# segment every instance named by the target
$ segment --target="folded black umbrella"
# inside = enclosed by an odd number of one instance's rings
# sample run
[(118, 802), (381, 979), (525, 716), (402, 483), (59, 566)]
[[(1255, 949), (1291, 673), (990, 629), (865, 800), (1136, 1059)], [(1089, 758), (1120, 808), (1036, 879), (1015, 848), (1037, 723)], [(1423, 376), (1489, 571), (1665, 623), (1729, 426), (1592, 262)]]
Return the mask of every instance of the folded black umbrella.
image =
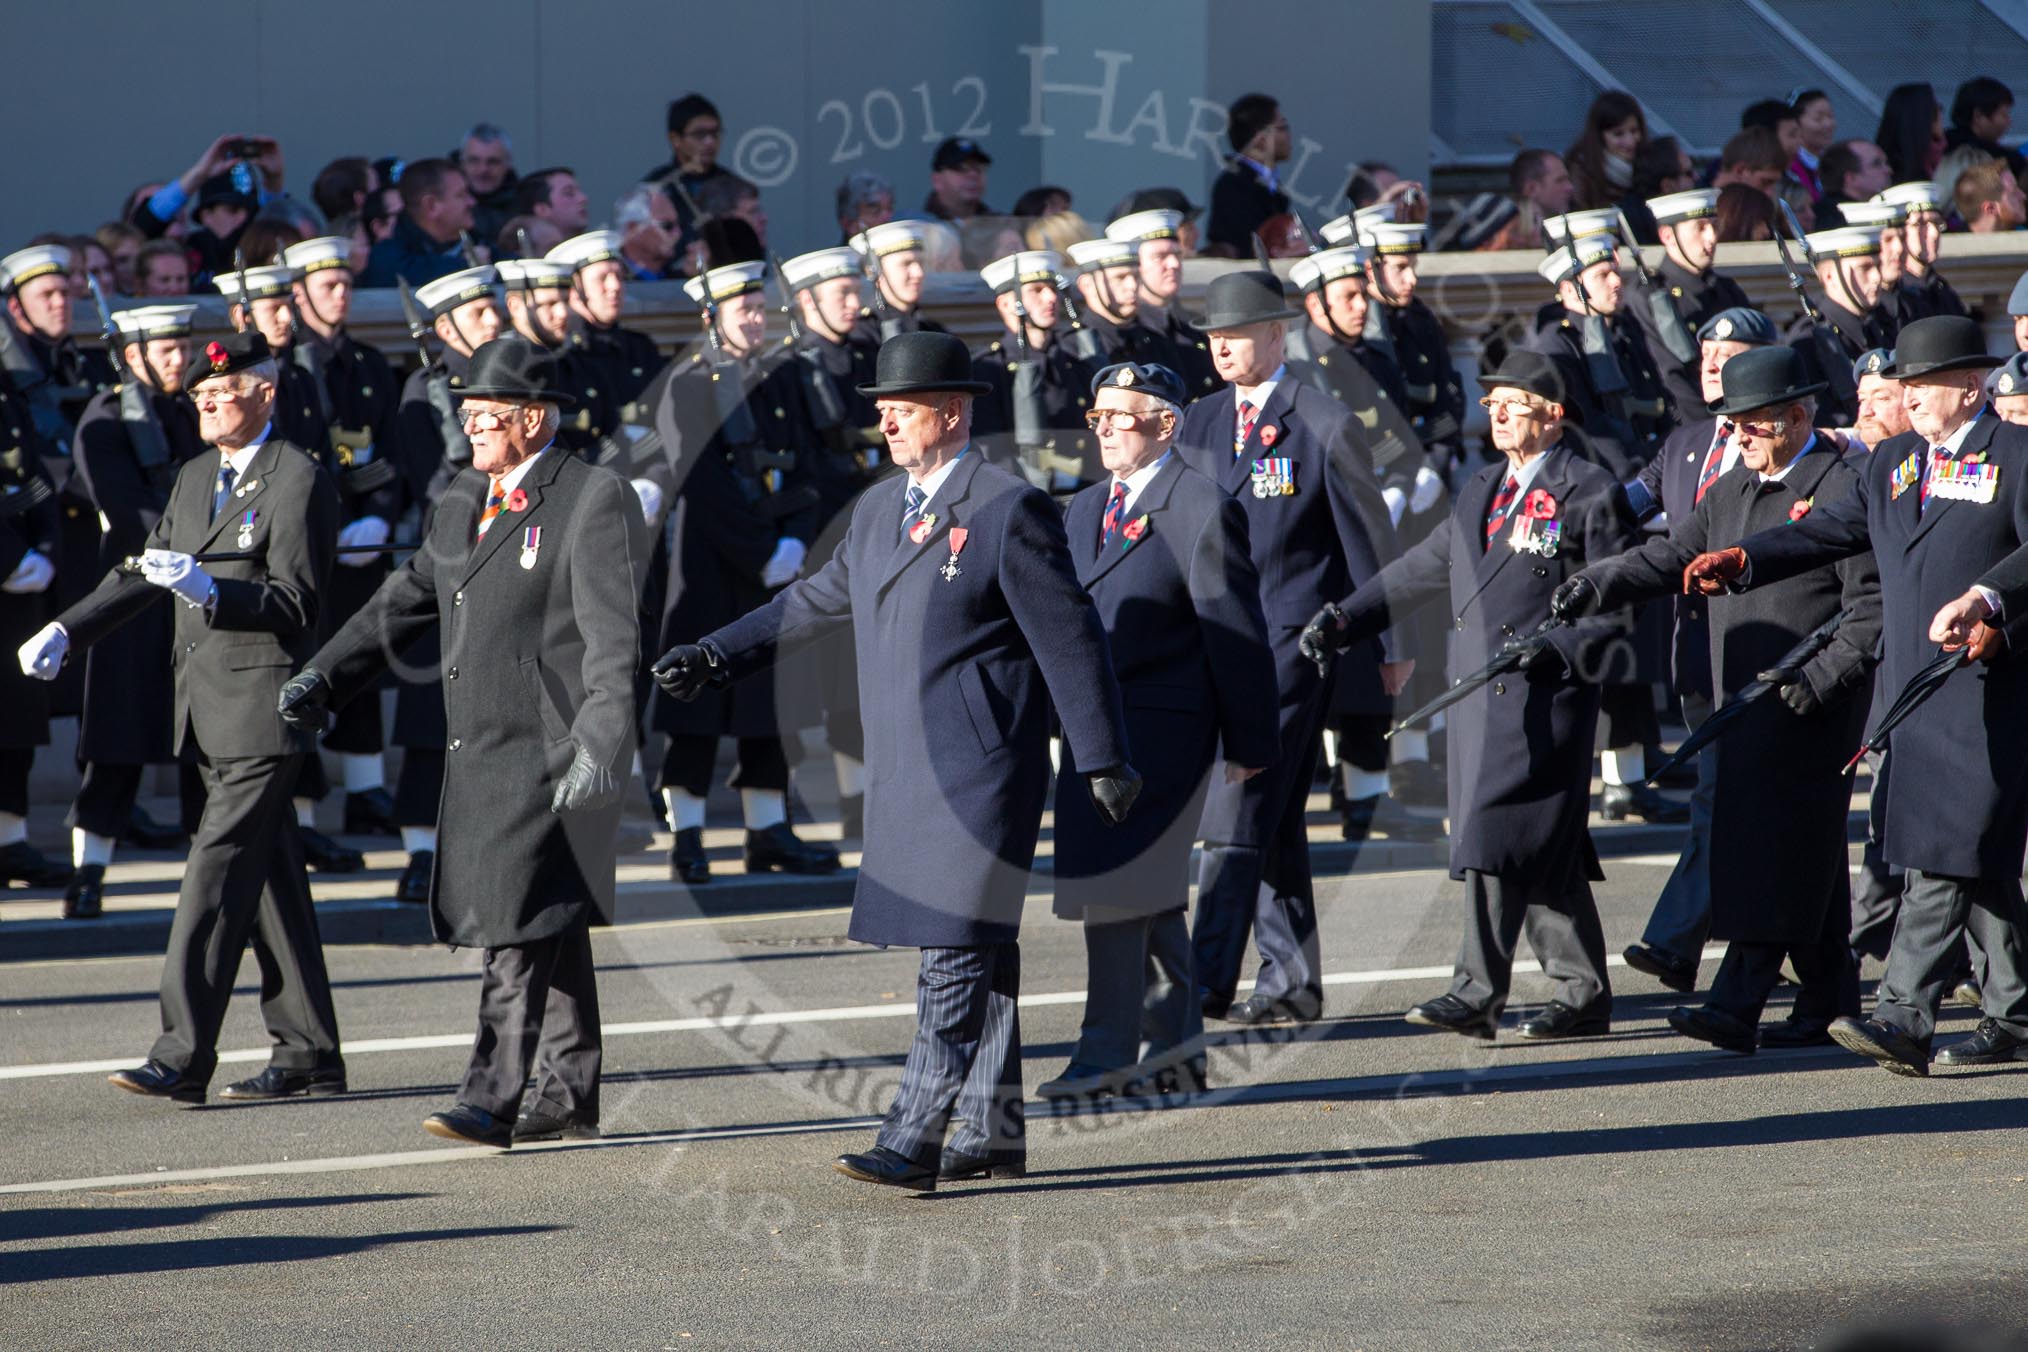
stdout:
[(1910, 679), (1868, 735), (1865, 741), (1844, 768), (1850, 774), (1869, 752), (1879, 752), (1885, 748), (1890, 732), (1909, 716), (1943, 685), (1951, 674), (1969, 661), (1971, 650), (1967, 647), (1952, 651), (1939, 649), (1937, 656)]
[(1460, 679), (1448, 689), (1396, 723), (1386, 736), (1391, 737), (1459, 702), (1495, 679), (1520, 669), (1541, 646), (1541, 641), (1551, 632), (1570, 623), (1552, 616), (1531, 633), (1514, 638), (1504, 645), (1484, 667)]
[[(391, 554), (416, 550), (423, 547), (423, 542), (411, 541), (362, 546), (338, 546), (335, 551), (340, 554)], [(260, 553), (251, 551), (197, 553), (191, 556), (195, 564), (252, 560), (263, 557)], [(120, 571), (130, 574), (140, 573), (142, 564), (140, 556), (126, 556), (118, 566)]]
[(1811, 632), (1780, 658), (1775, 666), (1763, 672), (1689, 734), (1674, 754), (1646, 776), (1643, 784), (1652, 784), (1671, 771), (1691, 761), (1705, 747), (1722, 736), (1744, 713), (1747, 708), (1795, 680), (1803, 666), (1826, 648), (1848, 615), (1841, 612)]

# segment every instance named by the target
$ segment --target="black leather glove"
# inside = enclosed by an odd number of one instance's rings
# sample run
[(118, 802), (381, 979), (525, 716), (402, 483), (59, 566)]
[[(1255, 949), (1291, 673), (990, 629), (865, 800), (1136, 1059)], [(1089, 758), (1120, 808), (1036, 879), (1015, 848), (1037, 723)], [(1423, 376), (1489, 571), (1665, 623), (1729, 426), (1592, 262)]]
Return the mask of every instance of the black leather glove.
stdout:
[(1309, 621), (1299, 637), (1299, 653), (1316, 665), (1321, 675), (1327, 675), (1333, 658), (1343, 647), (1342, 637), (1347, 623), (1344, 613), (1336, 604), (1326, 604)]
[(1547, 674), (1561, 674), (1565, 668), (1565, 657), (1545, 635), (1527, 640), (1523, 645), (1520, 669), (1524, 671), (1538, 671)]
[(551, 806), (552, 814), (607, 805), (615, 800), (620, 792), (619, 780), (610, 766), (597, 760), (589, 749), (578, 745), (574, 759), (554, 791)]
[(325, 676), (313, 667), (307, 667), (284, 684), (278, 698), (277, 711), (283, 721), (293, 727), (315, 734), (323, 733), (333, 720), (328, 705), (331, 688)]
[(1093, 772), (1087, 776), (1089, 792), (1103, 819), (1107, 824), (1116, 826), (1125, 820), (1141, 790), (1143, 782), (1142, 776), (1129, 765), (1123, 765)]
[(1772, 679), (1780, 682), (1778, 693), (1781, 700), (1798, 716), (1807, 716), (1815, 713), (1822, 708), (1822, 702), (1806, 676), (1783, 669), (1760, 673), (1759, 679)]
[(671, 697), (687, 702), (694, 699), (707, 685), (715, 687), (726, 683), (724, 659), (713, 644), (705, 644), (679, 645), (666, 652), (654, 665), (650, 672), (656, 684)]
[(1600, 598), (1597, 588), (1589, 579), (1580, 574), (1567, 579), (1556, 588), (1550, 600), (1550, 614), (1558, 620), (1568, 623), (1590, 614), (1597, 608)]

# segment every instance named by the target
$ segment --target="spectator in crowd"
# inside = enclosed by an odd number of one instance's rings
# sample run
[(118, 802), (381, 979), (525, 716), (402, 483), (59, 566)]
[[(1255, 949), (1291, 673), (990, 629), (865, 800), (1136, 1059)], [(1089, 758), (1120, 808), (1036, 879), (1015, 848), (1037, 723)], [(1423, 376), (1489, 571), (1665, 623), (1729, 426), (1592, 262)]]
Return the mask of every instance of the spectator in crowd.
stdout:
[(1944, 150), (1942, 110), (1930, 85), (1924, 82), (1898, 85), (1887, 96), (1874, 140), (1885, 154), (1891, 171), (1890, 182), (1904, 182), (1933, 177)]
[(1288, 159), (1292, 149), (1289, 123), (1273, 96), (1251, 92), (1234, 101), (1228, 109), (1227, 137), (1234, 153), (1212, 187), (1206, 252), (1228, 257), (1252, 257), (1252, 238), (1266, 220), (1289, 211), (1291, 201), (1281, 188), (1277, 166)]
[(679, 229), (676, 211), (667, 194), (650, 185), (640, 183), (621, 196), (614, 205), (614, 228), (621, 233), (621, 256), (633, 280), (650, 281), (670, 277)]
[(369, 262), (371, 248), (374, 243), (363, 216), (358, 213), (347, 213), (330, 221), (327, 234), (344, 237), (352, 240), (352, 249), (344, 266), (356, 277), (363, 274)]
[(1765, 192), (1741, 183), (1732, 183), (1720, 189), (1716, 213), (1716, 239), (1718, 243), (1768, 241), (1774, 237), (1775, 209), (1773, 201)]
[[(242, 232), (237, 253), (243, 256), (248, 266), (273, 264), (281, 251), (312, 236), (287, 220), (258, 213)], [(320, 225), (316, 233), (323, 233)]]
[(848, 242), (855, 236), (872, 227), (893, 220), (895, 213), (895, 198), (892, 184), (881, 175), (868, 171), (857, 171), (846, 178), (837, 191), (836, 216), (841, 234), (841, 242)]
[(180, 205), (164, 221), (156, 221), (151, 216), (144, 221), (140, 213), (144, 206), (170, 185), (158, 181), (140, 184), (127, 195), (119, 214), (119, 220), (141, 232), (144, 239), (167, 236), (179, 239), (188, 231)]
[(112, 263), (118, 291), (130, 295), (136, 294), (135, 259), (146, 238), (140, 230), (122, 221), (114, 221), (101, 225), (94, 233), (94, 237), (107, 251)]
[[(270, 138), (250, 136), (243, 133), (228, 133), (217, 138), (184, 173), (171, 183), (141, 187), (130, 197), (125, 218), (151, 239), (168, 234), (182, 239), (188, 231), (183, 222), (183, 209), (202, 193), (205, 186), (243, 163), (238, 153), (247, 141), (256, 143), (261, 152), (254, 162), (265, 178), (268, 191), (279, 193), (282, 189), (284, 168), (279, 145)], [(252, 168), (245, 171), (245, 187), (249, 195), (256, 190)], [(251, 204), (245, 210), (251, 215)]]
[(1789, 102), (1778, 99), (1766, 99), (1750, 104), (1742, 113), (1739, 127), (1743, 130), (1754, 127), (1764, 128), (1774, 133), (1783, 151), (1785, 163), (1793, 160), (1795, 153), (1801, 148), (1802, 140), (1799, 117)]
[(1965, 81), (1956, 91), (1950, 111), (1951, 124), (1945, 135), (1946, 151), (1969, 145), (2007, 162), (2010, 172), (2018, 176), (2028, 167), (2028, 161), (2017, 148), (2004, 143), (2011, 129), (2011, 111), (2014, 100), (2010, 88), (1997, 79), (1981, 75)]
[[(1992, 161), (1993, 157), (1977, 147), (1967, 144), (1946, 152), (1939, 161), (1932, 180), (1945, 202), (1954, 204), (1956, 186), (1961, 175), (1972, 168)], [(1953, 204), (1951, 211), (1951, 229), (1964, 230), (1965, 222), (1957, 214)]]
[(197, 227), (186, 235), (183, 242), (196, 258), (197, 280), (203, 280), (232, 265), (240, 237), (259, 205), (251, 184), (251, 173), (242, 165), (234, 165), (232, 170), (209, 177), (200, 187), (193, 214)]
[(514, 212), (514, 201), (520, 181), (514, 168), (511, 141), (503, 128), (488, 122), (479, 122), (468, 131), (459, 146), (454, 162), (464, 174), (474, 200), (472, 233), (479, 239), (491, 239)]
[(1722, 189), (1731, 184), (1744, 184), (1772, 197), (1779, 188), (1788, 160), (1775, 133), (1760, 127), (1742, 129), (1727, 141), (1721, 151), (1718, 169), (1711, 186)]
[(767, 249), (767, 233), (768, 219), (761, 202), (759, 190), (755, 185), (735, 175), (727, 174), (713, 179), (698, 190), (693, 200), (707, 218), (736, 219), (750, 226), (763, 251)]
[(133, 294), (139, 297), (169, 297), (188, 295), (191, 290), (191, 273), (189, 259), (183, 245), (174, 239), (156, 239), (143, 244), (135, 254)]
[(933, 154), (930, 178), (931, 188), (922, 209), (926, 216), (960, 225), (977, 217), (997, 215), (984, 201), (992, 158), (977, 142), (965, 137), (950, 137), (940, 142)]
[(1846, 202), (1864, 202), (1894, 182), (1887, 156), (1879, 145), (1869, 141), (1855, 139), (1834, 143), (1821, 157), (1819, 169), (1821, 192), (1817, 203), (1816, 220), (1818, 228), (1833, 228), (1843, 223), (1840, 209)]
[(1030, 220), (1035, 220), (1069, 211), (1072, 207), (1072, 195), (1067, 189), (1052, 185), (1040, 185), (1025, 192), (1015, 201), (1012, 211), (1014, 216)]
[(348, 156), (333, 161), (320, 170), (313, 183), (311, 197), (317, 208), (328, 221), (361, 210), (370, 194), (379, 191), (379, 179), (370, 162), (363, 156)]
[(1618, 204), (1638, 242), (1643, 245), (1658, 245), (1660, 240), (1654, 216), (1647, 203), (1651, 199), (1696, 187), (1696, 166), (1676, 136), (1664, 136), (1649, 140), (1636, 157), (1633, 188)]
[(393, 287), (398, 276), (414, 287), (465, 267), (460, 248), (460, 233), (469, 230), (473, 222), (471, 193), (461, 171), (447, 159), (429, 158), (407, 164), (398, 179), (403, 209), (389, 237), (373, 245), (366, 273), (357, 280), (361, 287)]
[(1062, 210), (1030, 221), (1023, 231), (1024, 246), (1030, 250), (1045, 250), (1067, 256), (1070, 245), (1096, 238), (1099, 234), (1083, 217), (1074, 211)]
[(110, 252), (92, 235), (80, 235), (70, 241), (74, 273), (80, 280), (78, 290), (88, 295), (88, 287), (81, 279), (87, 276), (96, 279), (102, 292), (109, 297), (119, 291), (117, 275)]
[(1633, 183), (1633, 162), (1648, 138), (1644, 115), (1637, 99), (1621, 90), (1601, 91), (1588, 109), (1582, 131), (1563, 157), (1574, 182), (1574, 204), (1581, 209), (1611, 207), (1629, 192)]
[(1026, 246), (1020, 222), (1009, 216), (978, 216), (966, 221), (959, 228), (961, 256), (964, 269), (978, 271), (997, 259), (1022, 251)]
[(391, 237), (403, 210), (402, 197), (399, 188), (384, 183), (378, 191), (370, 195), (360, 214), (372, 245)]
[(1510, 192), (1517, 208), (1517, 215), (1499, 241), (1484, 246), (1488, 248), (1530, 248), (1542, 242), (1542, 220), (1569, 212), (1574, 198), (1574, 184), (1562, 157), (1551, 150), (1531, 147), (1519, 153), (1510, 164), (1508, 179)]
[(589, 227), (589, 198), (580, 185), (573, 170), (567, 167), (557, 166), (533, 171), (522, 178), (514, 195), (514, 215), (533, 215), (552, 223), (566, 239), (582, 233)]
[(1959, 175), (1954, 186), (1953, 199), (1958, 214), (1972, 234), (2019, 230), (2028, 218), (2028, 203), (2019, 182), (2004, 160), (1994, 158), (1973, 166)]
[(1836, 140), (1837, 118), (1829, 97), (1821, 89), (1806, 89), (1794, 94), (1790, 105), (1798, 124), (1800, 143), (1788, 168), (1788, 177), (1801, 186), (1813, 203), (1821, 197), (1823, 191), (1818, 171), (1822, 157)]
[(1354, 211), (1370, 206), (1383, 199), (1391, 190), (1404, 181), (1398, 170), (1388, 164), (1378, 161), (1364, 161), (1356, 164), (1343, 194)]
[[(531, 215), (516, 215), (505, 222), (493, 243), (494, 257), (500, 259), (542, 258), (564, 239), (562, 232), (550, 221)], [(527, 242), (525, 250), (522, 243), (524, 236)]]
[(702, 224), (694, 220), (684, 194), (693, 196), (713, 181), (738, 177), (717, 163), (723, 136), (722, 119), (715, 105), (701, 94), (690, 92), (672, 101), (667, 108), (666, 127), (671, 160), (643, 175), (642, 181), (664, 187), (677, 207), (682, 230), (678, 245), (679, 252), (688, 250), (698, 236)]

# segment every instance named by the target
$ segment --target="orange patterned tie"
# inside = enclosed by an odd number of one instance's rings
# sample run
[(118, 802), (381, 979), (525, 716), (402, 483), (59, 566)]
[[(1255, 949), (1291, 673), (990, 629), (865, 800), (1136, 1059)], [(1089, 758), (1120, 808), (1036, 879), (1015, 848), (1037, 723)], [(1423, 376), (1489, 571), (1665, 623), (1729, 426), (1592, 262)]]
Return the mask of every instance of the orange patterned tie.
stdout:
[(482, 538), (492, 521), (503, 509), (505, 498), (502, 478), (493, 476), (490, 480), (489, 494), (477, 526), (477, 536)]

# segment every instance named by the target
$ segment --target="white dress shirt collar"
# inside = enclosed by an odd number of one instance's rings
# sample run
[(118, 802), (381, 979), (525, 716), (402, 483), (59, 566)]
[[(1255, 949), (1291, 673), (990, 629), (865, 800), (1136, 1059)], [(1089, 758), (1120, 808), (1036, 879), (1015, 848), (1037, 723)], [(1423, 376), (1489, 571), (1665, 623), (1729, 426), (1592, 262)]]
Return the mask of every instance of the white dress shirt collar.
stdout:
[(911, 476), (910, 484), (923, 489), (925, 505), (934, 500), (938, 491), (958, 464), (970, 450), (969, 444), (955, 457), (934, 471), (925, 478), (918, 480)]
[[(1132, 472), (1124, 480), (1114, 479), (1115, 484), (1124, 483), (1127, 491), (1122, 510), (1122, 521), (1130, 517), (1135, 503), (1145, 489), (1175, 454), (1173, 446), (1148, 465)], [(1109, 487), (1108, 497), (1112, 491)]]
[(233, 469), (235, 484), (243, 479), (253, 460), (272, 434), (273, 425), (270, 420), (253, 440), (242, 447), (230, 450), (222, 446), (218, 447), (222, 465), (228, 465)]

